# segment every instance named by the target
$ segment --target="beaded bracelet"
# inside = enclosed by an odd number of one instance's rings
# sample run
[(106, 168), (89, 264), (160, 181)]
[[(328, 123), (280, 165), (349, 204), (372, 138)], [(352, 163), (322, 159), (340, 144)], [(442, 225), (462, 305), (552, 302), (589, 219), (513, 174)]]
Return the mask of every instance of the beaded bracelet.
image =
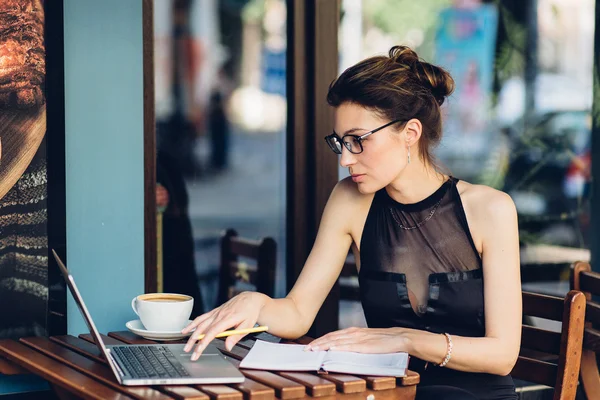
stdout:
[(451, 358), (453, 346), (452, 339), (449, 333), (444, 333), (447, 343), (447, 351), (446, 355), (444, 359), (439, 365), (439, 367), (443, 367), (447, 365)]

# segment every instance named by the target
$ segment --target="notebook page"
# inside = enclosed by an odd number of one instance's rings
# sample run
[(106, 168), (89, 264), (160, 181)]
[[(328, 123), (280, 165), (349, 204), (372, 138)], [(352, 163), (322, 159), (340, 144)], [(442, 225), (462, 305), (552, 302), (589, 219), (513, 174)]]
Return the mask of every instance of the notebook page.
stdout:
[(257, 340), (252, 348), (240, 364), (240, 368), (271, 370), (294, 371), (315, 371), (319, 370), (326, 352), (322, 351), (315, 352), (311, 351), (304, 351), (305, 345), (273, 343)]
[(328, 351), (323, 361), (323, 369), (330, 372), (351, 373), (365, 375), (398, 376), (405, 376), (409, 358), (407, 353), (369, 354), (349, 352), (333, 351)]

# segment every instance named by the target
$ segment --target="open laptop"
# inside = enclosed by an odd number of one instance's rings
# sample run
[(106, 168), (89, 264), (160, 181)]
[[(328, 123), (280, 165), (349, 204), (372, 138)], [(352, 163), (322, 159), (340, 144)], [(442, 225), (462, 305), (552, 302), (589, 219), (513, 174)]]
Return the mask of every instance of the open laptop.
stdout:
[(191, 353), (186, 353), (183, 349), (186, 344), (110, 345), (105, 345), (85, 305), (72, 276), (54, 250), (51, 250), (56, 260), (94, 340), (120, 384), (125, 385), (159, 385), (240, 383), (244, 381), (244, 377), (236, 367), (225, 359), (214, 344), (209, 344), (197, 361), (190, 361)]

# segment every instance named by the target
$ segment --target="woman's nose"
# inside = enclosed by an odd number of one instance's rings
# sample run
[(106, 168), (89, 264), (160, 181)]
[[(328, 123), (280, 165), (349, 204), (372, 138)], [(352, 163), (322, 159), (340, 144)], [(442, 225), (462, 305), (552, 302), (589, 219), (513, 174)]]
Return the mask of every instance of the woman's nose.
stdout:
[(340, 159), (340, 165), (344, 168), (346, 168), (356, 163), (356, 155), (352, 153), (344, 146), (342, 146), (342, 153)]

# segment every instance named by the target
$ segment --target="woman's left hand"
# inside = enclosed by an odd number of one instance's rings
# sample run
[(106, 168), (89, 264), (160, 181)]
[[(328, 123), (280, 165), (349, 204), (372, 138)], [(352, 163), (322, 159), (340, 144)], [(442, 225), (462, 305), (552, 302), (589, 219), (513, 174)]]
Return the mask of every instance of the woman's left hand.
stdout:
[(311, 342), (306, 348), (307, 351), (333, 350), (336, 351), (346, 351), (362, 353), (381, 353), (408, 352), (408, 340), (402, 333), (402, 328), (356, 328), (354, 327), (329, 333)]

